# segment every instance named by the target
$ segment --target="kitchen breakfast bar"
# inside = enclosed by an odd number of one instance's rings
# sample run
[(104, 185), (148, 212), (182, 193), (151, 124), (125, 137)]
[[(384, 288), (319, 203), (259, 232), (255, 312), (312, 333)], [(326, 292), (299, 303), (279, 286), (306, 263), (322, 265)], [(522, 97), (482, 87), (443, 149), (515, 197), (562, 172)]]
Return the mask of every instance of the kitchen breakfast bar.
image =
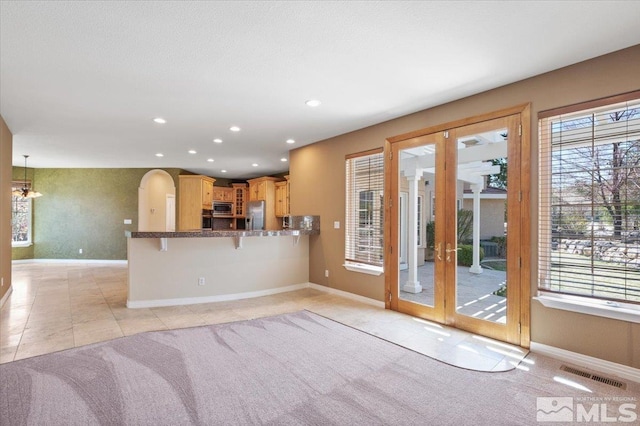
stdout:
[(213, 302), (263, 296), (307, 287), (309, 283), (309, 239), (320, 233), (318, 216), (300, 216), (301, 220), (292, 221), (292, 229), (278, 230), (229, 230), (221, 231), (203, 230), (168, 232), (127, 232), (128, 272), (128, 289), (127, 308), (139, 308), (181, 305)]

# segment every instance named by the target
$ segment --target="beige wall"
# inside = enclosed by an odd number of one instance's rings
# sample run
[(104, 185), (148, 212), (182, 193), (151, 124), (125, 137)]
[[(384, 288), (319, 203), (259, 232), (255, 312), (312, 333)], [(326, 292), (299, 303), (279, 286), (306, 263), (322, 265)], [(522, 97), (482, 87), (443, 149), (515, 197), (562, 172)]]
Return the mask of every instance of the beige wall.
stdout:
[(12, 170), (12, 134), (1, 115), (0, 118), (0, 276), (2, 279), (2, 284), (0, 287), (0, 299), (4, 297), (11, 285), (11, 216), (11, 192)]
[[(535, 243), (537, 239), (537, 113), (544, 110), (640, 89), (640, 45), (466, 98), (297, 149), (290, 153), (291, 200), (292, 214), (316, 214), (321, 216), (321, 235), (310, 244), (310, 281), (383, 301), (385, 279), (347, 271), (341, 266), (344, 260), (344, 214), (345, 186), (344, 159), (346, 154), (384, 146), (384, 138), (427, 127), (530, 102), (532, 109), (531, 121), (532, 137), (531, 229), (534, 245), (530, 261), (532, 266), (531, 281), (532, 294), (536, 294), (537, 254)], [(585, 321), (585, 316), (546, 308), (534, 301), (532, 305), (531, 337), (533, 341), (640, 368), (640, 325), (621, 321), (592, 317)], [(594, 331), (606, 331), (606, 339), (602, 341), (594, 339)], [(341, 230), (333, 229), (333, 221), (341, 221)], [(328, 279), (324, 277), (324, 269), (331, 271)]]

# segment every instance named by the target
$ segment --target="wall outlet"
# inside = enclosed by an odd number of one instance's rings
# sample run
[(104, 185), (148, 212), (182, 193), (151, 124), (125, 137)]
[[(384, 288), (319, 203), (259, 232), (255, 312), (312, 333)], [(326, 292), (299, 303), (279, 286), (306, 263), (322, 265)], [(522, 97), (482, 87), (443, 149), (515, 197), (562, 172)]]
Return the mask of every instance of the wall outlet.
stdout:
[(202, 286), (205, 285), (205, 277), (199, 277), (198, 281), (198, 285)]
[(329, 277), (329, 271), (327, 268), (325, 271), (325, 277)]
[(83, 253), (83, 249), (81, 247), (79, 250), (79, 254), (82, 254)]
[(125, 225), (132, 224), (132, 220), (130, 219), (124, 219), (124, 223)]

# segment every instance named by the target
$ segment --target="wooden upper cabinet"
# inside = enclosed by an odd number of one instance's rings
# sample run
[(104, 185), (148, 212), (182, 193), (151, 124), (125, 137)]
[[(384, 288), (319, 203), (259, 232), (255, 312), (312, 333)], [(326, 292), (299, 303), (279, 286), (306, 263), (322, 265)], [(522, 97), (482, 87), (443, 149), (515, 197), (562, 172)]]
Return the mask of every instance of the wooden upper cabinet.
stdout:
[(246, 216), (246, 203), (248, 200), (248, 184), (240, 183), (232, 183), (232, 188), (234, 199), (234, 217), (242, 218)]
[(202, 228), (202, 210), (211, 210), (213, 198), (213, 185), (216, 179), (201, 175), (179, 175), (178, 226), (178, 230), (190, 230)]
[(214, 188), (213, 181), (207, 180), (202, 180), (202, 199), (203, 209), (211, 209), (212, 203), (214, 199)]
[(275, 183), (280, 181), (283, 179), (279, 178), (267, 176), (248, 180), (249, 188), (249, 200), (252, 201), (261, 200), (274, 202), (274, 199), (268, 200), (275, 195)]
[(213, 201), (234, 202), (234, 192), (232, 188), (222, 187), (217, 187), (213, 186)]
[(275, 213), (277, 217), (281, 217), (286, 216), (290, 214), (289, 189), (289, 181), (288, 176), (285, 175), (286, 181), (278, 182), (275, 183), (276, 190)]

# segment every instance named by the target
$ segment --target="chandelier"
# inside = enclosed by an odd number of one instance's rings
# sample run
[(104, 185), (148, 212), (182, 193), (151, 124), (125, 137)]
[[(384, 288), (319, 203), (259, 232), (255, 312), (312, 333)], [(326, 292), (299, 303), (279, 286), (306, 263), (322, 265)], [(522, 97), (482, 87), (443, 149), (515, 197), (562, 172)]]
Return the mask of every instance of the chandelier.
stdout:
[(23, 155), (25, 159), (23, 188), (12, 191), (12, 195), (21, 197), (26, 198), (35, 198), (44, 195), (40, 193), (31, 189), (29, 184), (27, 180), (27, 159), (30, 155)]

